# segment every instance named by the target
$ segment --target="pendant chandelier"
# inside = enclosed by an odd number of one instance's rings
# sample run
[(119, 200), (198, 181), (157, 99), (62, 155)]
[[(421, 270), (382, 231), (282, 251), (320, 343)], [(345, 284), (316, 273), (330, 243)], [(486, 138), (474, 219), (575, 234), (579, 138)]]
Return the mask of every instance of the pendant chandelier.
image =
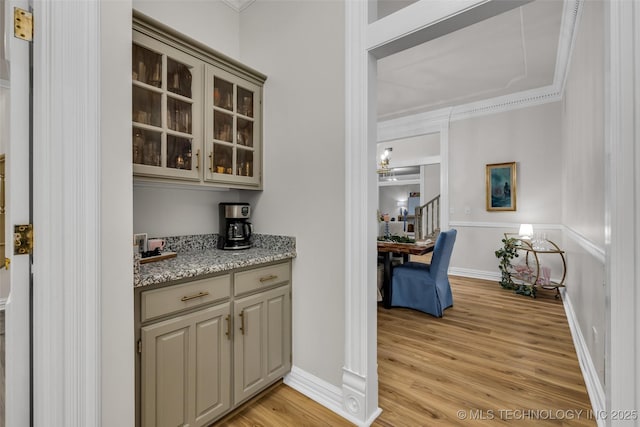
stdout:
[(380, 161), (378, 165), (377, 173), (383, 177), (388, 177), (392, 172), (391, 168), (389, 167), (390, 157), (391, 152), (393, 148), (385, 148), (384, 152), (380, 155)]

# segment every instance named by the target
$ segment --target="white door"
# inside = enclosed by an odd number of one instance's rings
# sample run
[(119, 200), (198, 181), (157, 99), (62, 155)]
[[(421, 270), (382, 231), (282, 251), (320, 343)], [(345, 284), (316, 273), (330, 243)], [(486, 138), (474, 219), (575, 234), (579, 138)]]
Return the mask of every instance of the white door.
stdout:
[(25, 1), (1, 0), (4, 10), (3, 39), (4, 60), (8, 65), (8, 79), (3, 80), (2, 97), (8, 96), (8, 121), (3, 117), (3, 124), (8, 123), (8, 137), (3, 147), (6, 155), (6, 223), (5, 228), (7, 239), (5, 254), (0, 254), (0, 261), (6, 257), (10, 259), (9, 270), (5, 277), (8, 282), (9, 293), (6, 303), (6, 336), (5, 426), (30, 426), (30, 385), (31, 379), (30, 356), (31, 317), (30, 306), (30, 275), (31, 255), (13, 255), (13, 240), (14, 226), (30, 223), (30, 81), (30, 42), (16, 38), (13, 34), (14, 7), (18, 7), (24, 10), (29, 10), (29, 3)]

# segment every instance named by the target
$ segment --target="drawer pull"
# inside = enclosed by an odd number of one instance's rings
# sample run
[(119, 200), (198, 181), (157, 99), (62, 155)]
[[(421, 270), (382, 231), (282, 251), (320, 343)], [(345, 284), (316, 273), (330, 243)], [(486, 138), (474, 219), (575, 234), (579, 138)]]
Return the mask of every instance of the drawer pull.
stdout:
[(244, 310), (243, 310), (239, 313), (239, 317), (241, 318), (241, 323), (240, 330), (243, 336), (246, 332), (244, 318)]
[(276, 279), (279, 277), (276, 275), (270, 274), (272, 275), (265, 276), (260, 278), (259, 280), (261, 283), (264, 282)]
[(205, 292), (200, 292), (197, 294), (189, 296), (183, 296), (181, 299), (181, 301), (185, 302), (190, 300), (206, 296), (210, 295), (209, 294), (209, 292), (203, 291)]
[(231, 324), (230, 315), (227, 315), (225, 319), (227, 323), (227, 329), (225, 333), (225, 334), (229, 340), (230, 339), (231, 331)]

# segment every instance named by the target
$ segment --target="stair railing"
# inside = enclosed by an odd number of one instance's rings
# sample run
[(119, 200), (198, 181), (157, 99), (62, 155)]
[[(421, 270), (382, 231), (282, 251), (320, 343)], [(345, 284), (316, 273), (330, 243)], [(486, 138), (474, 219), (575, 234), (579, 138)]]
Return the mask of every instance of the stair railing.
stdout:
[(435, 236), (440, 230), (440, 194), (428, 202), (421, 206), (415, 207), (416, 238), (417, 240), (421, 240)]

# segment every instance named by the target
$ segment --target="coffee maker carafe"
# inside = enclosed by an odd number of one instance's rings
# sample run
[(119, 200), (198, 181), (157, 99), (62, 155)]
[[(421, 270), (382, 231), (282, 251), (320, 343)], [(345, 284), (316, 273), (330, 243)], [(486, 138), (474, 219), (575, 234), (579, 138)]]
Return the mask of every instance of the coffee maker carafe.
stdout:
[(252, 225), (248, 220), (250, 217), (250, 207), (248, 203), (219, 203), (219, 219), (220, 223), (218, 243), (218, 248), (227, 250), (246, 249), (251, 247), (250, 239), (252, 232)]

